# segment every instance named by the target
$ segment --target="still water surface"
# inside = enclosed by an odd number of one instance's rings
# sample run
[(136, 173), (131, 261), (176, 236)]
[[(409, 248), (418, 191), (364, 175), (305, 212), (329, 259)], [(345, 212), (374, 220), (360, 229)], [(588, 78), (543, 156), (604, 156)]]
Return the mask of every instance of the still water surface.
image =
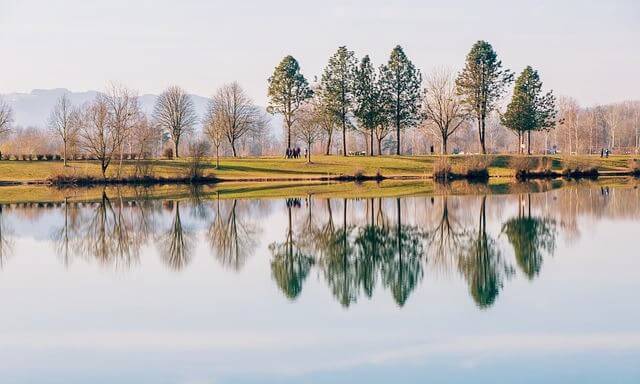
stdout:
[(93, 203), (3, 205), (0, 214), (0, 374), (3, 383), (412, 383), (434, 382), (447, 383), (477, 382), (640, 383), (640, 252), (640, 189), (574, 186), (542, 193), (355, 199), (304, 198), (249, 200), (163, 200), (125, 199), (115, 193)]

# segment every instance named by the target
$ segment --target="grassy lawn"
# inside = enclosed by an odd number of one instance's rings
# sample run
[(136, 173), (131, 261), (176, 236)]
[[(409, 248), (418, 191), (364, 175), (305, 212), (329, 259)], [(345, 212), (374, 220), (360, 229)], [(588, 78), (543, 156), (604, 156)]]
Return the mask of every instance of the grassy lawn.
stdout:
[[(436, 156), (406, 156), (358, 157), (324, 156), (313, 156), (313, 163), (308, 165), (304, 159), (285, 159), (277, 157), (243, 158), (222, 158), (220, 168), (216, 170), (214, 159), (207, 159), (204, 175), (214, 175), (222, 180), (238, 181), (242, 180), (271, 181), (299, 179), (309, 180), (328, 176), (351, 175), (360, 170), (366, 175), (371, 176), (378, 172), (387, 177), (430, 177)], [(60, 161), (0, 161), (0, 182), (15, 181), (43, 181), (50, 177), (61, 174), (100, 175), (98, 163), (93, 161), (71, 161), (66, 169)], [(626, 170), (631, 156), (612, 156), (604, 160), (597, 156), (576, 156), (566, 157), (552, 156), (555, 169), (561, 169), (566, 161), (578, 161), (596, 165), (603, 174)], [(150, 160), (145, 162), (151, 166), (154, 176), (163, 177), (177, 177), (184, 176), (188, 167), (188, 159), (177, 160)], [(515, 174), (509, 167), (509, 159), (512, 155), (495, 155), (489, 171), (492, 176), (510, 177)], [(126, 175), (134, 173), (134, 161), (125, 161), (122, 174)], [(114, 162), (108, 170), (108, 177), (116, 175), (118, 163)], [(465, 160), (465, 156), (450, 156), (450, 161), (454, 165)]]
[[(433, 157), (364, 157), (314, 156), (313, 163), (309, 164), (303, 159), (287, 159), (270, 157), (252, 158), (222, 158), (220, 168), (215, 169), (215, 159), (207, 159), (204, 175), (212, 174), (224, 180), (242, 180), (259, 179), (284, 180), (296, 178), (309, 179), (354, 173), (361, 169), (366, 175), (374, 175), (379, 169), (385, 176), (424, 176), (432, 170)], [(99, 163), (92, 161), (71, 161), (66, 169), (60, 161), (0, 161), (0, 181), (33, 181), (44, 180), (59, 173), (100, 176)], [(161, 177), (183, 176), (187, 172), (188, 160), (180, 159), (178, 160), (151, 160), (145, 162), (152, 167), (154, 175)], [(134, 170), (134, 161), (125, 161), (122, 173), (131, 175)], [(107, 176), (114, 176), (117, 171), (117, 162), (108, 168)]]

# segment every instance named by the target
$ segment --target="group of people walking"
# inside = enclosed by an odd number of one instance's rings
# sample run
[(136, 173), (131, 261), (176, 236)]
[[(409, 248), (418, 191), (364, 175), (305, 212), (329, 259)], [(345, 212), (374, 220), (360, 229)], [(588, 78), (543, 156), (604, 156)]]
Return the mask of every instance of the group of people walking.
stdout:
[(602, 148), (601, 151), (600, 157), (603, 158), (608, 158), (610, 153), (610, 150), (607, 148)]
[[(285, 158), (290, 159), (296, 159), (300, 158), (301, 150), (302, 149), (298, 147), (296, 148), (287, 148), (285, 154)], [(305, 158), (306, 156), (306, 149), (305, 151)]]

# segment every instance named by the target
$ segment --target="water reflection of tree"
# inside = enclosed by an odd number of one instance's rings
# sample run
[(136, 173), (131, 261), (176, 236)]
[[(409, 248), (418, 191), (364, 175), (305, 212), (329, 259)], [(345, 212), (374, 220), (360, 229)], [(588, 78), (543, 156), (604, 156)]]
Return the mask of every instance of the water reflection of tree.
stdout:
[(53, 229), (52, 238), (57, 253), (66, 267), (70, 264), (74, 256), (85, 257), (96, 260), (101, 264), (122, 268), (127, 268), (138, 261), (140, 248), (153, 235), (156, 226), (153, 213), (154, 205), (150, 199), (132, 200), (126, 200), (122, 197), (120, 189), (116, 189), (115, 197), (110, 198), (104, 189), (99, 201), (94, 203), (73, 203), (66, 199), (62, 205), (62, 219), (61, 224)]
[(399, 198), (396, 199), (397, 213), (397, 220), (395, 228), (391, 229), (392, 239), (395, 246), (390, 258), (385, 259), (381, 269), (382, 280), (384, 287), (389, 287), (395, 300), (398, 305), (403, 306), (410, 294), (416, 287), (423, 277), (423, 270), (422, 257), (423, 255), (422, 234), (417, 227), (402, 224), (401, 203)]
[[(286, 204), (287, 212), (287, 229), (285, 239), (281, 244), (276, 242), (269, 245), (269, 249), (272, 255), (271, 268), (272, 277), (286, 297), (292, 300), (298, 297), (302, 290), (303, 283), (307, 277), (309, 272), (315, 261), (312, 256), (305, 253), (296, 239), (294, 235), (292, 212), (292, 204)], [(312, 221), (311, 217), (309, 217), (308, 221)], [(311, 209), (311, 204), (308, 208)], [(311, 210), (308, 214), (311, 215)]]
[(9, 230), (7, 225), (5, 221), (3, 207), (0, 203), (0, 269), (4, 268), (6, 261), (9, 257), (11, 252), (12, 244), (9, 235)]
[[(376, 288), (390, 291), (399, 306), (403, 304), (424, 278), (424, 268), (431, 267), (459, 273), (465, 281), (474, 300), (480, 308), (492, 305), (514, 269), (504, 260), (495, 238), (487, 228), (487, 222), (504, 215), (513, 196), (489, 197), (470, 196), (454, 197), (445, 195), (432, 197), (431, 207), (426, 207), (429, 198), (411, 200), (416, 212), (409, 211), (401, 199), (336, 200), (324, 199), (289, 199), (286, 205), (286, 230), (282, 238), (270, 245), (272, 279), (288, 298), (298, 297), (308, 276), (316, 268), (318, 276), (342, 305), (349, 306), (362, 297), (371, 297)], [(74, 252), (107, 265), (128, 266), (138, 261), (139, 248), (151, 239), (157, 240), (163, 259), (171, 268), (181, 269), (190, 261), (194, 233), (186, 228), (183, 218), (195, 223), (205, 222), (211, 247), (221, 264), (239, 270), (257, 246), (256, 237), (259, 227), (253, 219), (261, 206), (271, 208), (271, 201), (221, 200), (209, 203), (196, 191), (188, 204), (152, 200), (144, 189), (127, 202), (119, 194), (105, 193), (96, 204), (65, 204), (62, 225), (53, 235), (59, 253), (66, 264)], [(607, 218), (640, 218), (639, 189), (613, 189), (604, 196), (598, 188), (581, 185), (542, 194), (527, 195), (529, 211), (525, 211), (527, 204), (521, 204), (517, 217), (511, 217), (502, 224), (502, 232), (515, 252), (514, 266), (530, 279), (539, 274), (544, 257), (553, 253), (560, 233), (566, 234), (572, 225), (578, 226), (580, 217)], [(0, 211), (0, 266), (7, 255), (6, 216), (10, 211)], [(12, 209), (11, 214), (20, 214), (17, 209), (28, 209), (30, 221), (42, 215), (43, 204)], [(169, 213), (165, 227), (159, 228), (160, 209), (164, 205)], [(531, 206), (539, 208), (537, 216), (531, 214)], [(411, 221), (420, 225), (406, 225)]]
[(367, 297), (371, 297), (377, 281), (378, 271), (382, 262), (393, 258), (393, 244), (390, 238), (389, 228), (384, 216), (381, 203), (382, 199), (378, 199), (377, 214), (376, 209), (375, 199), (369, 199), (367, 202), (367, 210), (368, 212), (366, 225), (359, 227), (354, 242), (356, 257), (360, 262), (358, 281), (364, 292)]
[[(79, 225), (81, 229), (78, 236), (74, 241), (74, 249), (76, 253), (92, 257), (103, 265), (110, 265), (119, 268), (127, 268), (138, 261), (140, 244), (136, 242), (131, 234), (132, 229), (130, 223), (126, 220), (123, 212), (124, 204), (121, 198), (117, 199), (115, 206), (103, 190), (101, 199), (94, 207), (86, 222)], [(65, 243), (70, 239), (67, 237), (69, 229), (65, 228), (61, 240)], [(66, 250), (67, 245), (63, 244)], [(65, 225), (69, 225), (68, 221)]]
[(201, 220), (205, 221), (210, 219), (210, 211), (205, 203), (205, 200), (202, 192), (203, 186), (199, 184), (193, 184), (189, 186), (190, 198), (191, 212), (193, 216)]
[(72, 240), (77, 239), (79, 227), (79, 211), (76, 205), (69, 202), (66, 197), (63, 206), (63, 223), (59, 228), (55, 229), (52, 236), (56, 247), (57, 252), (65, 266), (70, 266), (71, 256)]
[(539, 274), (545, 253), (551, 255), (554, 253), (556, 242), (556, 222), (552, 219), (532, 216), (531, 211), (531, 195), (528, 195), (528, 211), (525, 215), (525, 208), (522, 194), (519, 197), (519, 203), (518, 216), (511, 219), (503, 224), (502, 231), (506, 234), (509, 241), (513, 247), (516, 261), (521, 270), (530, 280)]
[[(401, 306), (423, 278), (423, 233), (416, 227), (403, 224), (400, 199), (397, 199), (396, 222), (390, 225), (384, 214), (382, 199), (374, 199), (366, 200), (365, 225), (350, 224), (350, 200), (342, 199), (342, 210), (338, 225), (334, 220), (334, 209), (331, 199), (324, 200), (325, 212), (314, 208), (313, 199), (307, 199), (307, 206), (302, 215), (302, 220), (296, 222), (293, 218), (293, 211), (298, 209), (301, 204), (287, 203), (287, 228), (283, 242), (272, 243), (269, 247), (272, 254), (271, 270), (274, 281), (288, 298), (295, 298), (300, 294), (304, 281), (313, 266), (318, 266), (326, 283), (335, 299), (344, 307), (348, 307), (357, 301), (360, 296), (371, 297), (378, 282), (385, 288), (390, 290), (395, 300)], [(358, 211), (354, 204), (351, 213)]]
[(359, 287), (357, 275), (358, 267), (358, 261), (355, 257), (355, 253), (351, 239), (351, 233), (355, 227), (347, 225), (347, 217), (348, 199), (343, 199), (342, 225), (337, 227), (334, 231), (324, 238), (324, 243), (318, 243), (320, 262), (324, 275), (326, 281), (334, 296), (343, 306), (347, 307), (357, 300)]
[(495, 301), (503, 285), (503, 280), (513, 274), (513, 269), (504, 260), (494, 238), (487, 233), (486, 222), (486, 196), (483, 196), (481, 203), (478, 228), (476, 233), (470, 232), (467, 242), (458, 260), (458, 268), (460, 272), (466, 280), (469, 287), (470, 293), (477, 305), (481, 308), (485, 308), (491, 306)]
[(160, 253), (162, 261), (171, 269), (177, 271), (181, 270), (188, 265), (191, 260), (191, 253), (193, 245), (193, 234), (183, 223), (180, 211), (180, 202), (176, 201), (174, 205), (173, 218), (171, 226), (161, 237), (160, 246), (161, 246)]
[(225, 212), (221, 207), (221, 200), (217, 198), (215, 218), (211, 224), (208, 231), (208, 240), (211, 247), (218, 260), (223, 266), (239, 271), (244, 265), (249, 256), (253, 253), (257, 245), (256, 235), (258, 234), (258, 229), (254, 224), (243, 216), (238, 207), (238, 200), (226, 201), (224, 203), (228, 208)]
[(436, 223), (425, 231), (426, 238), (429, 254), (430, 264), (438, 270), (445, 273), (450, 269), (455, 257), (460, 254), (461, 250), (464, 246), (468, 235), (467, 230), (460, 222), (458, 218), (450, 208), (449, 198), (445, 195), (439, 199), (441, 207), (441, 214), (436, 217)]

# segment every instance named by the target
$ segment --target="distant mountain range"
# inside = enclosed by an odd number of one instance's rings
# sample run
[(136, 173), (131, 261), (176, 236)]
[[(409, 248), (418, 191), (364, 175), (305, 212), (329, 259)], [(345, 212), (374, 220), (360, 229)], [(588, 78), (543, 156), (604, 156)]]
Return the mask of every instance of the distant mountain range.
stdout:
[[(98, 91), (74, 92), (70, 91), (64, 88), (57, 88), (55, 89), (35, 89), (28, 93), (10, 93), (0, 95), (13, 109), (14, 113), (14, 124), (24, 126), (45, 127), (54, 106), (57, 101), (66, 92), (73, 105), (81, 105), (94, 99)], [(149, 115), (152, 113), (157, 96), (152, 94), (144, 94), (139, 97), (140, 105), (142, 110)], [(204, 116), (208, 102), (207, 98), (197, 95), (191, 95), (198, 116)]]
[[(63, 94), (67, 94), (72, 104), (77, 105), (81, 105), (94, 99), (98, 91), (74, 92), (64, 88), (57, 88), (55, 89), (35, 89), (28, 93), (12, 93), (0, 95), (13, 108), (14, 114), (14, 125), (28, 126), (45, 127), (52, 110), (56, 102)], [(151, 114), (153, 110), (157, 95), (147, 94), (139, 96), (141, 109), (147, 114)], [(198, 95), (191, 95), (196, 111), (199, 116), (203, 116), (206, 110), (208, 99)]]

